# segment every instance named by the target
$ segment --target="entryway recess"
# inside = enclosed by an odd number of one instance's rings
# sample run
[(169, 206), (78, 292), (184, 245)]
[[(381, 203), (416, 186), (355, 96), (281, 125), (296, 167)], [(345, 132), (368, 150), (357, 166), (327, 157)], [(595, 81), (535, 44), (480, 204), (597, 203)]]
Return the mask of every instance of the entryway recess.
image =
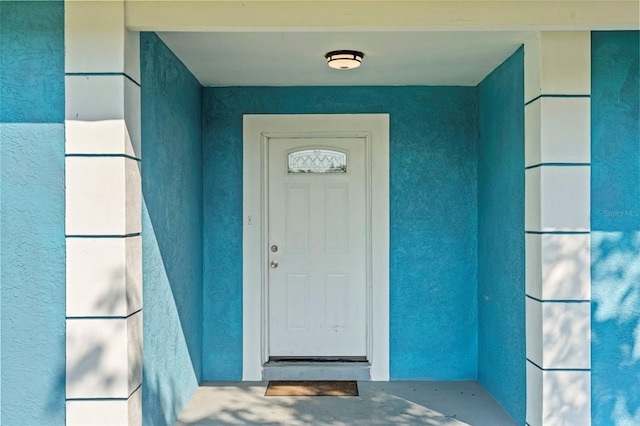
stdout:
[[(385, 114), (349, 114), (345, 115), (244, 115), (243, 143), (243, 380), (264, 380), (266, 363), (273, 373), (274, 360), (319, 359), (362, 359), (370, 365), (370, 379), (389, 380), (389, 270), (389, 116)], [(319, 377), (330, 370), (325, 363), (310, 362), (304, 368)], [(286, 379), (287, 369), (278, 373)]]

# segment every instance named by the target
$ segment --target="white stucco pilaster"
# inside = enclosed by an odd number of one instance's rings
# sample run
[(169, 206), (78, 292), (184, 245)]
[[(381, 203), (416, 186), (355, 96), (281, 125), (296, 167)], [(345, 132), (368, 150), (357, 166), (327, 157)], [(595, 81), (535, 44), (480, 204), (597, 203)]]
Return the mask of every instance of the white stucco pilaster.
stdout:
[(139, 33), (126, 30), (124, 0), (103, 2), (65, 1), (65, 62), (66, 116), (65, 120), (66, 240), (67, 273), (66, 284), (66, 415), (68, 425), (114, 424), (141, 424), (142, 342), (142, 276), (140, 146), (140, 90)]
[(531, 426), (552, 425), (587, 425), (591, 424), (590, 379), (591, 375), (590, 332), (590, 61), (590, 32), (586, 31), (540, 32), (525, 44), (525, 186), (526, 292), (527, 424)]

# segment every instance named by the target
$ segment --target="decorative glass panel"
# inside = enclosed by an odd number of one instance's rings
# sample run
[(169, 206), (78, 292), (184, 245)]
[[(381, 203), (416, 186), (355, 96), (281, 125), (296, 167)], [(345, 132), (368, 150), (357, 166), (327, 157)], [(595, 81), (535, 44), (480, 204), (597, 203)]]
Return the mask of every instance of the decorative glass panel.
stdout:
[(293, 152), (288, 155), (288, 173), (346, 173), (347, 169), (347, 157), (345, 153), (330, 150), (320, 149), (312, 149)]

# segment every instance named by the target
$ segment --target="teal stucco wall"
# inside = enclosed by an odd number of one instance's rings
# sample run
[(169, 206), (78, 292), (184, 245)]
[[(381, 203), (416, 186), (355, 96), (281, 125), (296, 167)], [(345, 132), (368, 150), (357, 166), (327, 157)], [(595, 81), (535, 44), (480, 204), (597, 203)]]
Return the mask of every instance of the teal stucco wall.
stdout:
[(591, 199), (592, 348), (592, 417), (594, 426), (621, 426), (640, 424), (640, 108), (640, 71), (639, 66), (640, 44), (640, 32), (592, 32), (591, 154), (592, 158)]
[(0, 222), (1, 278), (1, 376), (0, 425), (62, 425), (65, 421), (65, 258), (64, 200), (64, 5), (62, 1), (33, 2), (0, 2), (0, 161), (1, 217)]
[(525, 424), (526, 383), (525, 364), (525, 309), (524, 180), (524, 50), (521, 48), (491, 73), (478, 87), (480, 140), (478, 150), (478, 377), (480, 382), (519, 424)]
[(476, 145), (478, 136), (476, 123), (477, 115), (475, 87), (305, 87), (287, 88), (206, 88), (204, 92), (204, 303), (203, 376), (204, 380), (240, 380), (242, 373), (242, 116), (249, 114), (390, 113), (390, 373), (392, 379), (475, 379), (477, 374), (477, 293), (476, 278), (477, 192)]
[(143, 237), (144, 319), (143, 419), (146, 425), (172, 425), (192, 395), (201, 379), (202, 329), (202, 142), (201, 85), (156, 35), (152, 33), (141, 33), (141, 99), (142, 139)]

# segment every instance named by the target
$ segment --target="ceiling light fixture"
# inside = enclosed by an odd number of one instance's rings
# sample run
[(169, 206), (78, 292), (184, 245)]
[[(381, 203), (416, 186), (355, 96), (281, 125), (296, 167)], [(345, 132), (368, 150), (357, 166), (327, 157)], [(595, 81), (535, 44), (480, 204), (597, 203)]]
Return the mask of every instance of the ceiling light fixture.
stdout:
[(335, 51), (328, 52), (325, 56), (328, 66), (335, 69), (344, 70), (348, 70), (356, 68), (360, 66), (364, 55), (362, 52), (349, 50), (339, 50)]

